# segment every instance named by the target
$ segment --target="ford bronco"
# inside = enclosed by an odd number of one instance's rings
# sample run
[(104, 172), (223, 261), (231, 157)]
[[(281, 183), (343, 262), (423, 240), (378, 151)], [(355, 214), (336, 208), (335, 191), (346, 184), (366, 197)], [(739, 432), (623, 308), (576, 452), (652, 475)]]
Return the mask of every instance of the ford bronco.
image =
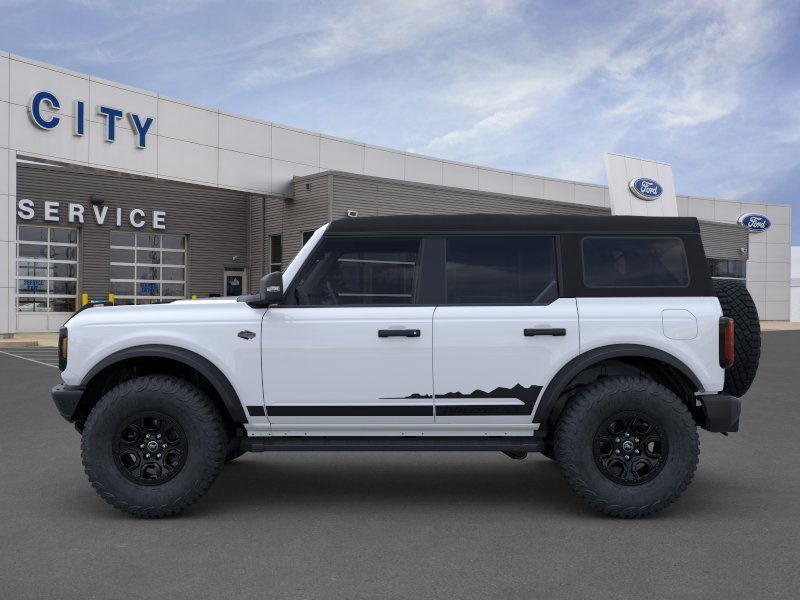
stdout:
[(258, 293), (231, 299), (182, 300), (158, 305), (83, 307), (60, 330), (59, 357), (63, 381), (52, 392), (58, 410), (82, 435), (82, 459), (90, 483), (109, 504), (138, 517), (163, 517), (181, 512), (209, 489), (224, 464), (249, 451), (400, 450), (497, 451), (517, 460), (537, 451), (556, 461), (569, 485), (595, 509), (617, 517), (644, 517), (665, 508), (687, 488), (697, 468), (699, 453), (698, 428), (727, 434), (739, 429), (740, 399), (755, 377), (760, 351), (759, 319), (746, 288), (734, 280), (711, 280), (696, 218), (477, 215), (363, 217), (337, 220), (318, 229), (284, 272), (272, 272), (260, 280)]

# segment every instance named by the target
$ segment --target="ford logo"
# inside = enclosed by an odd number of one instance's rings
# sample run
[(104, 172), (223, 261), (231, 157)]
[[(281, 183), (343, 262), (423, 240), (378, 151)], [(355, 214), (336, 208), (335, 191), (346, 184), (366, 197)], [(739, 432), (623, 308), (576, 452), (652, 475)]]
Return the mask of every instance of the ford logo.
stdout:
[(663, 192), (663, 188), (659, 183), (654, 180), (645, 178), (640, 178), (636, 179), (632, 179), (629, 183), (629, 189), (638, 198), (649, 201), (659, 199)]
[(762, 232), (767, 230), (771, 226), (771, 222), (766, 216), (754, 213), (749, 213), (739, 216), (738, 223), (752, 232)]

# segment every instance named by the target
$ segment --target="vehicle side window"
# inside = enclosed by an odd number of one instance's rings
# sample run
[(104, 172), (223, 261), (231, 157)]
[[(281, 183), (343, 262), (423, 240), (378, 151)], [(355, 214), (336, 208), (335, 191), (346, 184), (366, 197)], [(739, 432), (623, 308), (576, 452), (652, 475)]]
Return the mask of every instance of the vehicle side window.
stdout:
[(585, 285), (590, 288), (615, 287), (685, 287), (689, 285), (689, 274), (685, 248), (682, 239), (674, 237), (587, 237), (582, 240), (583, 272)]
[(412, 304), (414, 300), (416, 274), (418, 270), (420, 238), (372, 239), (325, 239), (314, 253), (301, 275), (295, 290), (296, 301), (301, 305), (359, 305)]
[(446, 254), (446, 304), (488, 305), (493, 304), (548, 304), (558, 297), (555, 250), (555, 239), (551, 236), (478, 236), (474, 237), (454, 237), (447, 239)]

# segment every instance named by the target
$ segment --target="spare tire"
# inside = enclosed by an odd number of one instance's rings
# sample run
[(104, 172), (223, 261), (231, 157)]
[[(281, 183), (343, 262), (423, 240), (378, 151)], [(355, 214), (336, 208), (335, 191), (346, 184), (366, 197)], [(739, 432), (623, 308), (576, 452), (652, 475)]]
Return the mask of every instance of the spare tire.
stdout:
[(750, 387), (755, 377), (760, 360), (761, 338), (760, 321), (755, 304), (744, 284), (733, 280), (713, 279), (715, 293), (720, 303), (723, 315), (734, 319), (734, 364), (725, 371), (724, 391), (737, 397), (743, 396)]

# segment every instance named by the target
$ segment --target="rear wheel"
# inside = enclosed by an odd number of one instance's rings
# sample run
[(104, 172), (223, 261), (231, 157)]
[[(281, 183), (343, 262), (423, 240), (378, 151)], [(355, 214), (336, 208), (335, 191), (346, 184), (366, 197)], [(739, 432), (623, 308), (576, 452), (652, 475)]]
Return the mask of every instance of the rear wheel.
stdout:
[(603, 379), (587, 386), (567, 404), (558, 422), (555, 443), (556, 458), (565, 477), (574, 490), (594, 508), (609, 515), (628, 518), (648, 516), (666, 507), (684, 491), (693, 477), (699, 459), (699, 439), (696, 426), (686, 406), (670, 390), (647, 378), (626, 376)]
[(180, 378), (162, 375), (148, 375), (124, 382), (104, 395), (92, 410), (86, 422), (82, 438), (82, 455), (84, 467), (90, 482), (101, 497), (114, 507), (136, 517), (163, 517), (179, 513), (202, 496), (215, 480), (225, 458), (226, 440), (224, 423), (214, 405), (202, 391)]

